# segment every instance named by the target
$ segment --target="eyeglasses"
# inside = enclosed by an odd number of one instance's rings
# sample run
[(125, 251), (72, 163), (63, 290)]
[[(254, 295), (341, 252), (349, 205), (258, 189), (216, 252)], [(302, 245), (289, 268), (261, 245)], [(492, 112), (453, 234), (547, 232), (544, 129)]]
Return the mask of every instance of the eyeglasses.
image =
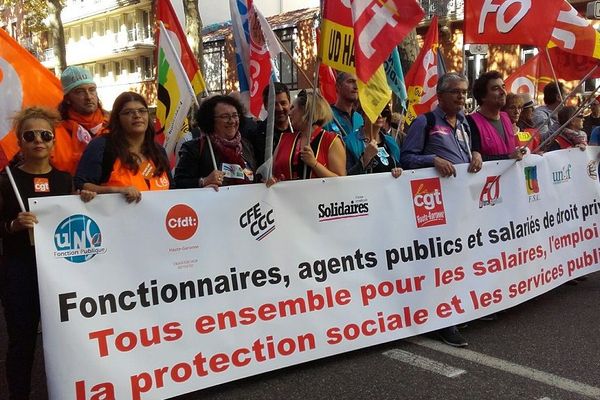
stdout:
[(225, 121), (229, 121), (233, 119), (234, 120), (238, 120), (239, 118), (239, 114), (235, 113), (231, 114), (226, 114), (216, 115), (215, 118), (221, 119)]
[(467, 90), (456, 89), (453, 89), (449, 90), (445, 90), (444, 93), (449, 93), (453, 95), (461, 95), (466, 96), (468, 92)]
[(54, 133), (50, 131), (46, 130), (29, 130), (23, 132), (22, 137), (24, 141), (29, 143), (34, 141), (36, 137), (40, 137), (44, 142), (50, 142), (54, 140)]
[(149, 112), (147, 108), (141, 108), (137, 109), (132, 109), (124, 110), (119, 113), (119, 115), (124, 116), (130, 117), (130, 118), (136, 115), (144, 116), (148, 114), (148, 112)]

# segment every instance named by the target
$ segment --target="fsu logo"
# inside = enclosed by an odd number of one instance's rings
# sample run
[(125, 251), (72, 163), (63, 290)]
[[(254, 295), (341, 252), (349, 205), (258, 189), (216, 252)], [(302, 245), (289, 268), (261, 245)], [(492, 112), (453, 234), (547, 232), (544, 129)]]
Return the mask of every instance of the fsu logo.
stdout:
[(540, 198), (539, 194), (540, 190), (539, 185), (537, 177), (537, 167), (535, 166), (524, 167), (524, 172), (526, 184), (526, 188), (529, 198), (529, 202), (538, 201)]
[(492, 206), (503, 201), (500, 197), (500, 176), (488, 176), (480, 194), (479, 201), (479, 208), (482, 208), (486, 206)]
[(445, 212), (442, 195), (440, 178), (429, 178), (411, 181), (411, 185), (416, 222), (418, 228), (442, 225), (446, 224)]

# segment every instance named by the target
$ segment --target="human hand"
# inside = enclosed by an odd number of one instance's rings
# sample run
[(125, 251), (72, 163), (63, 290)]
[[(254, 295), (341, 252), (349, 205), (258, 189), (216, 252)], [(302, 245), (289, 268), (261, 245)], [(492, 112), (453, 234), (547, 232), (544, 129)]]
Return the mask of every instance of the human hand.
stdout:
[(318, 163), (312, 149), (309, 145), (305, 145), (307, 146), (304, 146), (300, 154), (301, 159), (308, 167), (312, 168), (316, 167), (317, 163)]
[(392, 168), (391, 173), (394, 178), (396, 178), (400, 177), (403, 171), (402, 168), (396, 167), (397, 168)]
[(87, 190), (81, 190), (77, 192), (79, 193), (80, 199), (84, 202), (88, 202), (95, 198), (97, 194), (96, 192)]
[(447, 160), (444, 159), (436, 156), (434, 159), (434, 166), (438, 172), (443, 177), (457, 176), (456, 175), (456, 171), (453, 164)]
[(376, 154), (377, 156), (378, 150), (377, 141), (373, 138), (366, 146), (361, 158), (362, 158), (363, 167), (366, 167), (371, 161)]
[(30, 212), (20, 212), (15, 219), (10, 222), (9, 229), (12, 232), (16, 232), (25, 230), (33, 228), (38, 222), (36, 215)]
[(204, 183), (203, 187), (211, 186), (212, 187), (217, 187), (222, 185), (225, 177), (225, 173), (222, 171), (217, 170), (213, 170), (205, 179), (204, 177)]
[(482, 158), (480, 153), (478, 152), (474, 152), (472, 153), (471, 162), (469, 166), (468, 171), (468, 172), (475, 173), (479, 172), (481, 170), (482, 166)]
[(127, 202), (130, 203), (134, 202), (138, 203), (141, 199), (142, 194), (141, 193), (136, 187), (132, 186), (127, 186), (129, 187), (125, 187), (121, 188), (120, 192), (124, 195)]

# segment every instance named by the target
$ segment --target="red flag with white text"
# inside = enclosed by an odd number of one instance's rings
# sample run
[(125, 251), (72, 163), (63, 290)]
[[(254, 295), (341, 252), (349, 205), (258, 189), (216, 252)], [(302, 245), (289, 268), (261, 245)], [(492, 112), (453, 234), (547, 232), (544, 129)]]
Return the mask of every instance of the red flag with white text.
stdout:
[(272, 71), (270, 55), (258, 16), (252, 0), (248, 0), (248, 13), (250, 32), (249, 64), (250, 86), (249, 90), (250, 98), (250, 111), (255, 117), (259, 117), (263, 106), (262, 93), (265, 87), (268, 86)]
[(554, 24), (563, 5), (564, 0), (546, 0), (542, 1), (520, 0), (465, 0), (465, 19), (464, 23), (465, 43), (482, 44), (523, 44), (539, 46), (545, 46), (548, 42), (554, 28)]
[(436, 88), (438, 77), (438, 64), (439, 60), (438, 53), (439, 49), (438, 34), (438, 21), (436, 15), (432, 20), (425, 39), (424, 44), (418, 56), (405, 76), (405, 81), (408, 97), (408, 105), (405, 120), (408, 126), (418, 116), (433, 109), (437, 103)]
[(363, 82), (367, 82), (376, 71), (390, 55), (394, 47), (401, 43), (404, 38), (423, 18), (425, 14), (417, 0), (354, 0), (351, 2), (354, 34), (356, 74)]
[(551, 46), (555, 45), (566, 52), (594, 58), (600, 59), (600, 33), (592, 26), (591, 21), (581, 16), (568, 2), (563, 0), (562, 7), (557, 19), (554, 24), (551, 40), (552, 42)]

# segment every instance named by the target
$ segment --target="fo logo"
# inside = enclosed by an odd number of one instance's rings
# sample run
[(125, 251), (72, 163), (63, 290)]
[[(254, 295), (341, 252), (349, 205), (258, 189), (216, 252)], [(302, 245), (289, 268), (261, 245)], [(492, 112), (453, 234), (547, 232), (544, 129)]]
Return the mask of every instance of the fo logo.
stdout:
[(100, 229), (95, 221), (84, 215), (79, 214), (68, 217), (59, 224), (55, 231), (54, 239), (56, 251), (54, 253), (55, 257), (64, 258), (69, 261), (75, 263), (82, 263), (88, 261), (96, 255), (105, 253), (106, 249), (101, 246), (102, 240)]
[(187, 205), (183, 204), (179, 204), (172, 207), (167, 213), (165, 222), (167, 231), (174, 239), (181, 240), (186, 240), (192, 237), (196, 233), (198, 225), (198, 217), (195, 211)]
[(479, 201), (479, 208), (482, 208), (486, 206), (492, 206), (498, 203), (502, 202), (500, 195), (500, 176), (488, 176), (480, 194)]

